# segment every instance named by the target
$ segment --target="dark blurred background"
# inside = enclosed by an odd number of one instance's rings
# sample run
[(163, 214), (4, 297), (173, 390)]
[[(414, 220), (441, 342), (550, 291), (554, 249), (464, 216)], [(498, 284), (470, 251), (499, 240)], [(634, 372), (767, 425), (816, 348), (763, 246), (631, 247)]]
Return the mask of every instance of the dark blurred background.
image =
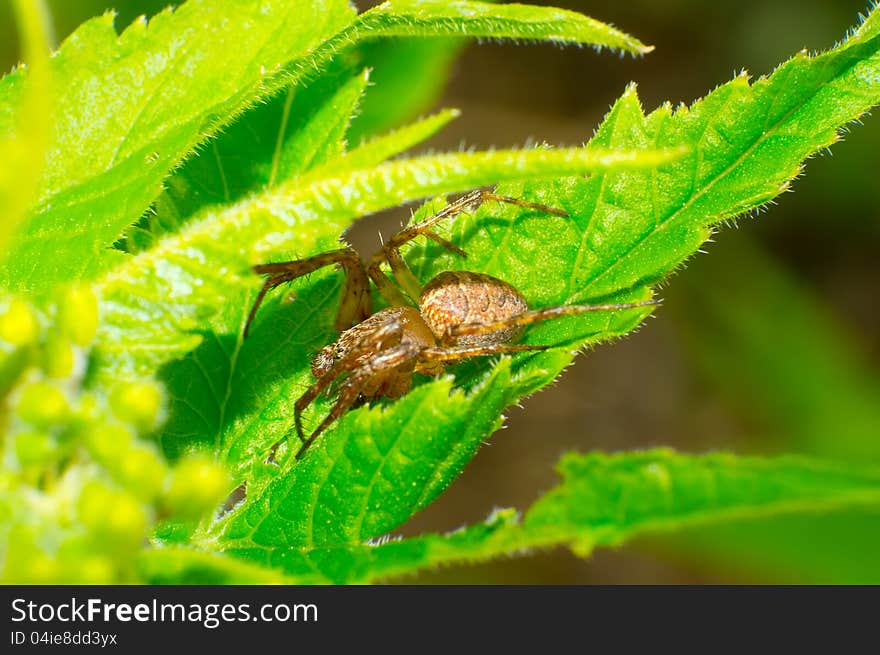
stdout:
[[(496, 507), (525, 507), (557, 482), (553, 467), (563, 451), (599, 449), (610, 451), (669, 446), (688, 452), (719, 450), (759, 454), (791, 452), (849, 459), (880, 459), (880, 307), (876, 290), (880, 284), (880, 197), (877, 180), (880, 157), (880, 119), (868, 117), (832, 153), (809, 161), (804, 178), (756, 220), (742, 218), (735, 227), (723, 227), (712, 244), (661, 289), (666, 305), (637, 334), (582, 355), (557, 383), (510, 411), (506, 429), (494, 435), (462, 476), (441, 498), (398, 532), (447, 531), (484, 518)], [(585, 142), (627, 82), (636, 81), (646, 111), (668, 101), (689, 103), (744, 69), (757, 78), (800, 49), (824, 50), (844, 35), (867, 5), (863, 0), (632, 0), (586, 0), (552, 3), (607, 21), (657, 47), (642, 59), (548, 45), (470, 44), (451, 68), (447, 85), (432, 107), (458, 106), (464, 115), (428, 145), (437, 149), (520, 146), (533, 140), (572, 146)], [(880, 533), (880, 514), (868, 509), (840, 515), (744, 522), (720, 529), (706, 528), (671, 537), (657, 536), (580, 560), (562, 549), (482, 565), (454, 567), (416, 576), (407, 582), (481, 583), (880, 582), (880, 561), (874, 556)], [(49, 0), (58, 41), (80, 22), (115, 4), (96, 0)], [(17, 58), (17, 45), (8, 2), (0, 5), (2, 69), (8, 70)], [(168, 2), (117, 1), (118, 28), (141, 14), (152, 15)], [(388, 234), (400, 216), (392, 215), (357, 226), (355, 240), (374, 240), (377, 228)]]

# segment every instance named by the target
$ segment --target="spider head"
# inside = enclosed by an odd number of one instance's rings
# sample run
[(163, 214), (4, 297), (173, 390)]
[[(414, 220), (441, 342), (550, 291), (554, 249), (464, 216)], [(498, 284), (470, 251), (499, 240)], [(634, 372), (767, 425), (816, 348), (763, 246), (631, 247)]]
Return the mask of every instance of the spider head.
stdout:
[(331, 344), (321, 349), (311, 360), (311, 371), (315, 379), (318, 379), (330, 370), (336, 360), (335, 351), (336, 344)]
[(324, 347), (311, 360), (311, 370), (316, 380), (320, 379), (338, 364), (346, 362), (347, 370), (371, 361), (375, 357), (403, 342), (413, 344), (420, 348), (434, 345), (434, 338), (416, 309), (411, 307), (393, 307), (382, 310), (342, 332), (334, 343)]

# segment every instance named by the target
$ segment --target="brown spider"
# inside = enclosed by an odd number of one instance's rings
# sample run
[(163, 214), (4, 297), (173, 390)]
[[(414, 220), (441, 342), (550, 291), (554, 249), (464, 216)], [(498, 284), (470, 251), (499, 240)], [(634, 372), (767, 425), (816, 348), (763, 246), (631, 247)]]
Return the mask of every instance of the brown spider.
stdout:
[[(510, 344), (528, 324), (551, 318), (591, 312), (630, 309), (656, 304), (653, 300), (623, 304), (569, 305), (530, 310), (522, 294), (510, 284), (486, 274), (464, 271), (446, 271), (435, 276), (423, 288), (401, 256), (399, 248), (421, 234), (466, 258), (464, 251), (430, 231), (439, 221), (477, 207), (487, 199), (568, 217), (565, 211), (476, 189), (428, 218), (399, 231), (365, 263), (351, 246), (299, 260), (258, 265), (253, 271), (268, 276), (250, 311), (244, 330), (245, 337), (267, 291), (333, 263), (341, 267), (346, 275), (335, 325), (341, 336), (316, 354), (310, 364), (315, 381), (295, 403), (295, 429), (302, 444), (295, 458), (300, 459), (315, 439), (361, 397), (369, 399), (377, 397), (398, 398), (410, 391), (414, 371), (436, 377), (451, 363), (477, 356), (544, 350), (551, 346)], [(301, 421), (303, 410), (343, 375), (334, 407), (307, 439)], [(391, 307), (371, 314), (370, 279)], [(380, 267), (387, 262), (399, 289)], [(280, 442), (272, 446), (270, 460)]]

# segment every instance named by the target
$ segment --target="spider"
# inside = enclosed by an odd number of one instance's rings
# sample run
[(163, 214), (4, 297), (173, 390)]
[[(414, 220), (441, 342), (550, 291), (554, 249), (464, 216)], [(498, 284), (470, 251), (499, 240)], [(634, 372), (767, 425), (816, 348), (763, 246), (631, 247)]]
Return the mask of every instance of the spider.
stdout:
[[(528, 324), (552, 318), (589, 312), (623, 310), (658, 304), (653, 300), (621, 304), (567, 305), (530, 310), (523, 295), (509, 283), (486, 274), (467, 271), (448, 271), (438, 274), (422, 287), (402, 257), (399, 248), (421, 235), (466, 258), (465, 251), (431, 231), (440, 221), (476, 208), (485, 201), (490, 200), (567, 217), (563, 210), (477, 189), (458, 199), (428, 218), (400, 230), (365, 263), (353, 248), (347, 247), (298, 260), (257, 265), (252, 270), (267, 277), (245, 321), (245, 338), (266, 294), (275, 287), (330, 265), (337, 265), (345, 274), (335, 325), (340, 337), (317, 353), (310, 363), (315, 381), (295, 403), (295, 431), (302, 444), (295, 457), (300, 460), (318, 436), (362, 398), (398, 398), (409, 392), (415, 372), (437, 377), (449, 365), (471, 357), (544, 350), (552, 346), (512, 343)], [(306, 438), (302, 424), (302, 412), (336, 381), (337, 400), (321, 423)], [(370, 280), (390, 306), (374, 314), (371, 310)], [(394, 281), (381, 268), (387, 263)], [(270, 461), (280, 441), (271, 447)]]

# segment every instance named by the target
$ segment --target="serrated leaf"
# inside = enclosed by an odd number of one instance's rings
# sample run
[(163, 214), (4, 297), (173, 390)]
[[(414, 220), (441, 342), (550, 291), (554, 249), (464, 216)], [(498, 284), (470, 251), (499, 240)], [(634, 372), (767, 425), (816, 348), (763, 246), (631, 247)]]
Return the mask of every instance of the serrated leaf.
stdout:
[[(269, 360), (274, 363), (268, 370), (263, 359), (256, 360), (256, 371), (249, 365), (254, 353), (265, 347), (265, 337), (252, 338), (239, 366), (239, 358), (242, 348), (243, 308), (253, 301), (249, 291), (242, 291), (238, 302), (227, 302), (218, 314), (212, 317), (209, 328), (203, 332), (204, 341), (197, 348), (178, 361), (171, 362), (161, 373), (169, 393), (169, 418), (158, 436), (167, 455), (174, 457), (189, 449), (217, 447), (227, 426), (226, 418), (237, 416), (238, 398), (250, 396), (247, 390), (258, 380), (271, 374), (272, 370), (287, 371), (288, 353)], [(391, 133), (371, 140), (328, 163), (327, 174), (373, 166), (425, 139), (459, 114), (455, 111), (447, 110)], [(314, 301), (319, 304), (332, 300), (327, 296)], [(298, 351), (294, 356), (301, 359), (302, 353)]]
[(0, 223), (0, 263), (4, 263), (9, 239), (25, 216), (37, 184), (47, 143), (51, 109), (49, 95), (50, 91), (47, 18), (44, 5), (40, 2), (16, 0), (12, 3), (21, 36), (23, 54), (30, 72), (28, 81), (20, 83), (20, 104), (16, 107), (0, 107), (0, 205), (3, 209), (3, 219)]
[[(282, 534), (285, 543), (315, 546), (331, 543), (358, 542), (390, 530), (433, 499), (471, 458), (485, 435), (484, 426), (487, 421), (496, 426), (513, 387), (508, 359), (467, 398), (459, 390), (453, 394), (450, 379), (419, 387), (394, 406), (394, 429), (386, 429), (387, 413), (381, 408), (359, 413), (355, 424), (347, 423), (346, 437), (334, 440), (332, 449), (321, 449), (320, 454), (307, 459), (302, 466), (287, 466), (269, 485), (263, 494), (250, 485), (247, 491), (252, 500), (224, 530), (224, 539), (236, 540), (244, 538), (260, 543), (269, 543)], [(435, 433), (429, 443), (424, 442), (422, 420), (430, 413)], [(409, 481), (405, 487), (395, 483), (402, 475)], [(245, 458), (233, 452), (232, 461)], [(369, 441), (358, 437), (370, 433)]]
[(327, 167), (328, 171), (333, 170), (338, 172), (342, 168), (352, 171), (377, 165), (399, 154), (424, 141), (440, 130), (451, 121), (459, 117), (460, 113), (457, 109), (446, 109), (385, 134), (377, 136), (361, 143), (341, 157), (331, 162)]
[(430, 110), (438, 99), (447, 81), (452, 64), (464, 45), (463, 41), (450, 38), (435, 38), (429, 39), (403, 38), (377, 41), (365, 44), (361, 51), (363, 61), (372, 71), (371, 89), (364, 99), (357, 117), (353, 120), (349, 135), (351, 144), (357, 144), (368, 138), (401, 125)]
[(239, 292), (256, 286), (248, 267), (293, 247), (307, 252), (327, 247), (355, 217), (430, 195), (458, 191), (503, 180), (569, 175), (612, 167), (649, 167), (680, 155), (679, 151), (639, 151), (621, 152), (578, 148), (435, 155), (391, 162), (369, 169), (342, 172), (331, 178), (324, 169), (316, 178), (298, 178), (221, 210), (210, 210), (179, 233), (163, 240), (154, 248), (131, 258), (97, 283), (102, 298), (99, 357), (104, 376), (143, 375), (155, 372), (158, 366), (192, 350), (201, 340), (195, 332), (206, 327), (206, 319), (231, 299), (244, 316)]
[(265, 568), (217, 553), (210, 553), (184, 547), (164, 547), (142, 551), (137, 561), (139, 573), (144, 584), (208, 585), (261, 584), (288, 584), (293, 581), (279, 571)]
[[(445, 235), (469, 252), (464, 262), (432, 245), (415, 245), (405, 255), (423, 283), (438, 271), (465, 267), (500, 276), (524, 292), (533, 307), (607, 299), (628, 300), (647, 297), (649, 285), (675, 269), (707, 239), (713, 224), (756, 208), (785, 190), (808, 156), (838, 139), (838, 130), (880, 101), (880, 39), (872, 35), (880, 18), (877, 10), (846, 43), (818, 57), (799, 55), (752, 85), (740, 76), (691, 106), (672, 111), (667, 105), (645, 117), (632, 87), (615, 105), (589, 145), (617, 149), (660, 147), (689, 147), (685, 156), (653, 169), (606, 171), (589, 177), (500, 185), (499, 193), (530, 198), (568, 211), (570, 219), (490, 205), (455, 222)], [(299, 489), (328, 480), (337, 468), (352, 468), (346, 452), (369, 452), (376, 434), (396, 433), (404, 422), (419, 427), (425, 449), (444, 436), (444, 426), (434, 420), (434, 412), (463, 411), (460, 398), (441, 391), (428, 407), (414, 407), (403, 402), (392, 404), (365, 428), (361, 425), (363, 409), (354, 411), (321, 437), (303, 463), (282, 468), (277, 486), (295, 478)], [(305, 344), (280, 341), (270, 357), (286, 351), (301, 357), (298, 370), (295, 358), (260, 382), (265, 392), (247, 392), (252, 407), (244, 446), (237, 446), (229, 462), (258, 461), (267, 447), (291, 429), (293, 400), (302, 393), (309, 380), (307, 357), (331, 339), (312, 341), (311, 327)], [(636, 328), (646, 312), (597, 314), (545, 323), (529, 329), (526, 341), (563, 346), (563, 356), (548, 362), (549, 354), (515, 357), (512, 380), (527, 379), (502, 402), (510, 403), (550, 382), (569, 361), (568, 351)], [(314, 286), (298, 285), (297, 290), (315, 294), (279, 316), (290, 316), (264, 329), (299, 335), (305, 322), (323, 315), (328, 336), (334, 291), (322, 277)], [(366, 486), (349, 495), (314, 498), (311, 513), (343, 518), (351, 507), (366, 507), (362, 525), (371, 525), (370, 512), (386, 531), (385, 509), (365, 502), (371, 490)], [(408, 489), (420, 474), (424, 452), (410, 450), (403, 459), (389, 451), (398, 460), (393, 479), (396, 490)], [(241, 508), (251, 526), (288, 511), (285, 504), (272, 508), (259, 492)], [(455, 369), (457, 384), (475, 384), (492, 368), (485, 362)], [(498, 414), (486, 416), (481, 437), (468, 437), (469, 444), (492, 433)], [(327, 405), (319, 402), (312, 408), (306, 424), (327, 412)], [(346, 532), (344, 525), (340, 533), (361, 540), (381, 533)], [(432, 460), (442, 471), (445, 459)], [(229, 434), (244, 434), (236, 425)], [(276, 318), (267, 310), (264, 320)]]
[[(52, 61), (54, 120), (47, 159), (33, 208), (11, 245), (8, 266), (0, 271), (0, 288), (41, 293), (60, 283), (93, 278), (121, 261), (119, 253), (109, 248), (128, 226), (136, 222), (160, 193), (165, 176), (197, 147), (251, 106), (316, 71), (325, 69), (336, 55), (363, 40), (395, 35), (428, 36), (446, 35), (553, 40), (638, 50), (642, 44), (623, 33), (571, 12), (532, 7), (497, 8), (479, 3), (385, 3), (355, 18), (348, 3), (338, 0), (251, 0), (229, 4), (211, 0), (191, 0), (176, 10), (165, 10), (149, 22), (136, 22), (117, 37), (110, 14), (84, 23), (62, 46)], [(23, 74), (19, 71), (0, 80), (0, 107), (14, 107), (22, 101)], [(8, 122), (0, 124), (0, 138), (12, 130)], [(54, 253), (51, 259), (40, 257), (47, 249)], [(0, 118), (10, 112), (0, 108)]]
[[(0, 273), (0, 285), (9, 289), (40, 291), (56, 283), (92, 276), (119, 258), (107, 250), (126, 226), (138, 219), (158, 194), (165, 174), (194, 148), (248, 106), (282, 86), (289, 74), (283, 67), (307, 55), (350, 22), (353, 14), (345, 1), (313, 2), (306, 0), (224, 3), (196, 0), (145, 21), (136, 22), (117, 37), (110, 13), (85, 23), (65, 41), (51, 61), (53, 122), (49, 149), (33, 210), (12, 244), (8, 266)], [(15, 106), (19, 101), (23, 74), (17, 72), (0, 81), (0, 105)], [(39, 254), (53, 252), (49, 260)]]
[(291, 89), (260, 107), (249, 112), (226, 132), (209, 144), (204, 155), (192, 159), (172, 175), (150, 213), (128, 232), (124, 249), (133, 253), (148, 249), (164, 235), (175, 232), (198, 210), (211, 205), (228, 204), (256, 191), (275, 185), (278, 181), (300, 175), (343, 153), (347, 127), (368, 82), (367, 71), (351, 74), (347, 68), (334, 74), (326, 74), (303, 88)]
[[(685, 276), (672, 304), (687, 348), (722, 398), (752, 425), (752, 447), (800, 452), (863, 463), (880, 460), (880, 385), (849, 328), (784, 266), (742, 233), (712, 249), (712, 255)], [(831, 515), (754, 520), (732, 527), (719, 527), (684, 533), (662, 547), (685, 553), (710, 567), (758, 572), (763, 580), (808, 583), (869, 583), (880, 580), (880, 571), (873, 546), (880, 532), (877, 510), (867, 510)], [(738, 272), (734, 279), (729, 272), (735, 268)]]
[[(263, 502), (275, 504), (277, 510), (254, 524), (252, 513), (240, 513), (227, 523), (220, 546), (230, 554), (284, 570), (300, 583), (343, 583), (375, 581), (443, 564), (479, 561), (532, 548), (567, 545), (583, 557), (599, 546), (614, 546), (640, 535), (662, 533), (705, 524), (731, 524), (748, 518), (804, 514), (863, 506), (876, 507), (880, 501), (880, 473), (876, 469), (830, 464), (803, 458), (789, 457), (761, 459), (720, 454), (692, 456), (659, 450), (640, 453), (613, 455), (597, 454), (565, 456), (560, 465), (563, 481), (534, 504), (520, 520), (512, 509), (498, 512), (484, 523), (447, 535), (432, 535), (362, 544), (334, 531), (320, 547), (300, 541), (298, 514), (286, 515), (284, 497), (290, 492), (280, 482), (268, 488)], [(328, 496), (335, 492), (331, 481), (321, 488)]]
[(394, 0), (380, 4), (362, 15), (360, 23), (364, 28), (381, 30), (385, 36), (452, 36), (456, 37), (471, 36), (557, 42), (563, 44), (589, 44), (601, 48), (611, 48), (634, 54), (644, 54), (654, 48), (614, 28), (578, 13), (562, 9), (518, 4), (496, 4), (464, 1), (448, 2), (441, 0)]
[[(352, 126), (351, 141), (357, 144), (362, 138), (397, 126), (427, 110), (439, 96), (447, 80), (452, 63), (464, 45), (463, 39), (451, 37), (425, 39), (401, 38), (366, 43), (361, 49), (364, 64), (374, 69), (373, 86)], [(552, 40), (553, 30), (559, 30), (558, 41), (570, 41), (572, 28), (577, 25), (587, 33), (591, 31), (590, 23), (580, 17), (560, 9), (549, 8), (540, 27), (534, 26)], [(615, 34), (604, 25), (596, 25), (595, 40), (612, 48), (616, 45), (632, 53), (652, 50), (629, 37)], [(483, 20), (490, 14), (497, 19), (530, 23), (531, 8), (508, 5), (493, 10), (483, 9)], [(449, 2), (444, 9), (457, 15), (457, 10)]]
[(200, 208), (232, 202), (283, 180), (309, 172), (315, 173), (328, 164), (327, 174), (338, 174), (342, 169), (355, 170), (377, 165), (427, 139), (459, 114), (458, 110), (445, 110), (389, 133), (374, 138), (343, 154), (347, 141), (346, 128), (357, 106), (368, 77), (364, 71), (341, 86), (341, 75), (305, 88), (305, 93), (289, 93), (252, 112), (208, 146), (212, 154), (193, 159), (172, 176), (152, 212), (129, 230), (124, 244), (127, 251), (134, 253), (148, 249), (164, 235), (178, 231)]

